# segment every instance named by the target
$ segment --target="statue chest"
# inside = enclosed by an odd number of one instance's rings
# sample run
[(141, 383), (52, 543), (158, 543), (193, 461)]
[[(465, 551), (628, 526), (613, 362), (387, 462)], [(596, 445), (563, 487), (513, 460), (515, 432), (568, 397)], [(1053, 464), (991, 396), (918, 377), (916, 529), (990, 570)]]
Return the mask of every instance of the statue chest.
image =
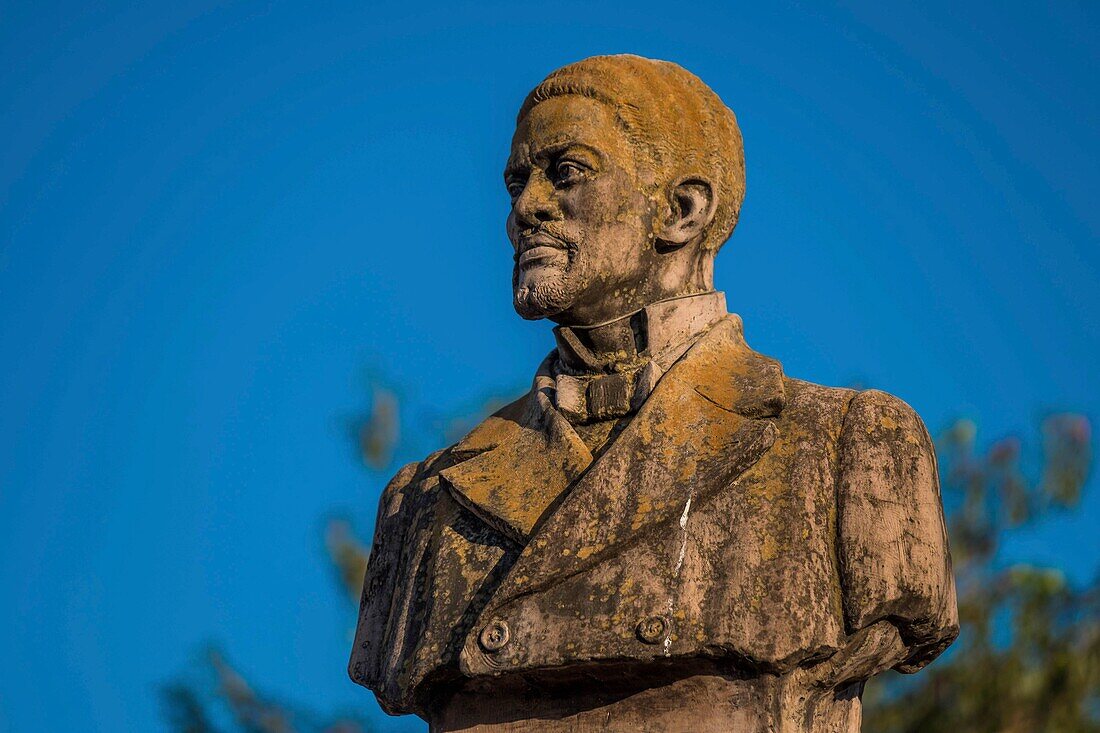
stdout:
[[(483, 523), (430, 478), (414, 541), (406, 543), (403, 573), (413, 579), (407, 627), (411, 667), (424, 673), (444, 665), (469, 676), (535, 670), (571, 663), (631, 659), (644, 663), (709, 655), (717, 648), (755, 668), (782, 670), (807, 657), (836, 648), (843, 636), (840, 586), (835, 560), (836, 519), (834, 469), (830, 446), (806, 440), (779, 440), (757, 461), (725, 486), (705, 485), (704, 474), (682, 476), (664, 493), (678, 501), (663, 520), (640, 524), (632, 535), (610, 547), (577, 544), (567, 530), (551, 536), (537, 533), (531, 540), (546, 546), (525, 549)], [(574, 564), (513, 596), (506, 589), (524, 585), (524, 563), (516, 561), (538, 549), (574, 558)], [(623, 482), (624, 511), (639, 512), (627, 498), (631, 486)]]

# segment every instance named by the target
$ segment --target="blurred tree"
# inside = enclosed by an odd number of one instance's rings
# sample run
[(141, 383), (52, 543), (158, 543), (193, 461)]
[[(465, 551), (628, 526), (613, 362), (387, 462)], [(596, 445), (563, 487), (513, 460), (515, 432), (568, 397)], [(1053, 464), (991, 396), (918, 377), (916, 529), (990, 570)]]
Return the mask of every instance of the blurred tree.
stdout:
[[(1006, 437), (979, 454), (976, 425), (961, 419), (944, 432), (937, 445), (958, 587), (962, 633), (954, 647), (931, 667), (916, 676), (884, 675), (867, 687), (864, 730), (870, 733), (1100, 733), (1100, 582), (1074, 589), (1057, 569), (1017, 565), (1003, 568), (998, 562), (998, 550), (1010, 533), (1059, 511), (1076, 509), (1091, 466), (1091, 429), (1086, 417), (1059, 413), (1042, 421), (1042, 460), (1034, 481), (1025, 477), (1021, 440)], [(307, 715), (261, 695), (216, 651), (210, 651), (203, 666), (215, 682), (211, 687), (178, 681), (161, 689), (166, 718), (173, 733), (364, 733), (371, 728), (364, 719)], [(353, 420), (352, 435), (364, 465), (382, 478), (389, 472), (400, 434), (398, 400), (391, 391), (373, 388), (371, 409)], [(339, 517), (328, 520), (323, 538), (341, 593), (357, 605), (370, 546), (355, 536), (350, 520)], [(445, 437), (477, 422), (471, 415), (444, 424)], [(505, 402), (490, 398), (476, 414), (485, 415)], [(220, 712), (227, 722), (217, 728), (214, 712)]]
[(401, 436), (398, 399), (395, 393), (375, 383), (371, 389), (371, 410), (351, 419), (351, 425), (354, 441), (358, 448), (358, 454), (367, 467), (376, 470), (383, 470), (389, 466), (395, 449)]
[(178, 680), (160, 690), (168, 727), (175, 733), (367, 733), (372, 729), (364, 718), (353, 716), (321, 716), (259, 694), (239, 671), (230, 664), (218, 650), (212, 648), (206, 652), (200, 666), (203, 673), (200, 680)]
[[(243, 673), (229, 663), (220, 651), (213, 647), (202, 656), (196, 673), (172, 682), (160, 690), (165, 721), (172, 733), (366, 733), (373, 730), (366, 718), (340, 715), (324, 715), (300, 710), (291, 704), (260, 693), (246, 679)], [(348, 420), (350, 438), (358, 458), (368, 469), (381, 475), (389, 469), (400, 436), (399, 403), (394, 392), (372, 382), (369, 391), (370, 408)], [(325, 522), (324, 545), (337, 575), (338, 587), (351, 594), (351, 602), (357, 604), (369, 552), (356, 538), (347, 519), (335, 517)]]

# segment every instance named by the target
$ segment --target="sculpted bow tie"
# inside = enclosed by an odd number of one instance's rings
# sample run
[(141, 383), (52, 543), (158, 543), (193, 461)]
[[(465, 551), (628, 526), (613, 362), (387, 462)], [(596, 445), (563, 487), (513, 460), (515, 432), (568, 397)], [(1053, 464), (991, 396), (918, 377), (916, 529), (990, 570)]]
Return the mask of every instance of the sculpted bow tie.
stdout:
[(649, 395), (664, 372), (654, 360), (648, 360), (639, 365), (620, 372), (582, 376), (560, 374), (555, 378), (557, 407), (571, 423), (582, 424), (622, 417), (636, 411)]
[(571, 422), (577, 425), (623, 417), (637, 410), (648, 397), (668, 368), (683, 355), (705, 330), (726, 313), (724, 295), (719, 291), (657, 302), (637, 312), (611, 322), (587, 328), (558, 327), (554, 331), (558, 346), (558, 357), (553, 367), (557, 409)]

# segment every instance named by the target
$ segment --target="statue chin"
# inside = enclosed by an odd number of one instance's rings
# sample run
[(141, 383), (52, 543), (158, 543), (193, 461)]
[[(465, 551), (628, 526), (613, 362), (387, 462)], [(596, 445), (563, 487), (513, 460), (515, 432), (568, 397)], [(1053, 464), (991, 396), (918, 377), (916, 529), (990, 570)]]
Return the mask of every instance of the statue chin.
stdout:
[(577, 282), (562, 273), (552, 277), (526, 278), (520, 283), (518, 274), (514, 279), (513, 294), (513, 305), (518, 315), (527, 320), (537, 320), (554, 316), (571, 307), (580, 291), (583, 290), (583, 283)]
[(538, 320), (551, 317), (561, 312), (565, 308), (557, 305), (553, 297), (548, 297), (536, 290), (523, 289), (514, 293), (513, 303), (516, 313), (526, 320)]

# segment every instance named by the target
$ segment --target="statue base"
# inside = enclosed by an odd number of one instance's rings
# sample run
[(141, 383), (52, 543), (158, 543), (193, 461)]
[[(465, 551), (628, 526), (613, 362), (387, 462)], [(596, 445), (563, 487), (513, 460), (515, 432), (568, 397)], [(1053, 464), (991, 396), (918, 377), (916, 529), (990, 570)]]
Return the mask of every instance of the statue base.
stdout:
[(439, 709), (438, 715), (431, 722), (431, 733), (578, 733), (592, 731), (628, 733), (860, 733), (862, 682), (854, 682), (838, 689), (824, 689), (808, 684), (804, 669), (786, 675), (758, 675), (740, 678), (716, 673), (697, 674), (654, 686), (652, 677), (647, 675), (650, 686), (642, 688), (623, 679), (615, 683), (581, 672), (573, 672), (568, 680), (546, 681), (494, 679), (458, 690)]

